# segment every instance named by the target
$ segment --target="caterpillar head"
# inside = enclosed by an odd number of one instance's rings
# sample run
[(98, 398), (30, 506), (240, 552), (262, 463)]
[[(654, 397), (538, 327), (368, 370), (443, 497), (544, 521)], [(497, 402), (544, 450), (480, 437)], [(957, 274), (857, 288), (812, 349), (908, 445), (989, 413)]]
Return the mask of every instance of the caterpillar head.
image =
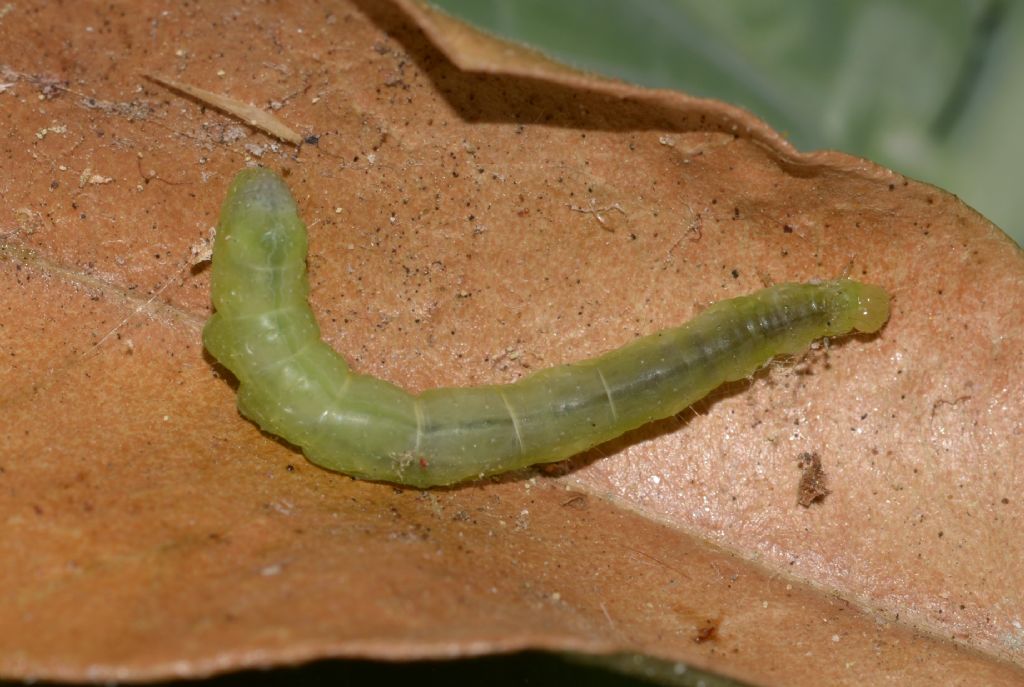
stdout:
[(872, 333), (878, 331), (888, 319), (890, 314), (890, 295), (882, 288), (872, 284), (867, 284), (847, 279), (840, 279), (838, 284), (846, 301), (845, 312), (849, 315), (852, 328), (865, 333)]
[(268, 169), (250, 168), (238, 173), (230, 187), (223, 206), (215, 240), (212, 277), (213, 302), (218, 312), (233, 316), (241, 315), (262, 309), (266, 303), (291, 299), (305, 300), (307, 293), (307, 283), (304, 279), (307, 240), (305, 226), (299, 216), (295, 201), (282, 178)]

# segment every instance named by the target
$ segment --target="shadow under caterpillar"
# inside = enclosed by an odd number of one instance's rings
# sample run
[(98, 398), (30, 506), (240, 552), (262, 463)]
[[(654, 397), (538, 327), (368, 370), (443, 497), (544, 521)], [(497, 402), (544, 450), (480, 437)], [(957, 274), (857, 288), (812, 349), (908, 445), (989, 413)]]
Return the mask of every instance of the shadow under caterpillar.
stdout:
[(215, 312), (203, 328), (205, 349), (237, 376), (239, 412), (265, 430), (301, 447), (309, 461), (356, 477), (422, 487), (444, 485), (537, 464), (562, 460), (649, 422), (680, 412), (725, 382), (747, 378), (775, 355), (800, 353), (819, 337), (877, 331), (889, 317), (889, 295), (880, 287), (844, 279), (808, 284), (780, 284), (749, 295), (715, 303), (685, 325), (655, 333), (593, 359), (541, 370), (513, 383), (465, 388), (437, 388), (413, 395), (386, 381), (356, 372), (323, 340), (309, 303), (306, 269), (307, 235), (295, 202), (283, 179), (267, 169), (245, 169), (234, 178), (224, 203), (214, 245), (211, 294)]

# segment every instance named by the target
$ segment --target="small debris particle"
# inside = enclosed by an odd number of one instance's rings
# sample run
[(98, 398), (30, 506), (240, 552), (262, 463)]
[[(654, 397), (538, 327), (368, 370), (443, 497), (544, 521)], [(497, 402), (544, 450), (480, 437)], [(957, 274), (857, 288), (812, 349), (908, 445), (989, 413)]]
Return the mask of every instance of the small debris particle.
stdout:
[(265, 577), (275, 576), (280, 574), (283, 570), (283, 566), (279, 564), (273, 564), (264, 567), (260, 570), (260, 574)]
[(68, 133), (66, 125), (53, 124), (53, 125), (39, 129), (35, 134), (36, 138), (40, 140), (44, 139), (49, 133), (60, 134)]
[(708, 620), (705, 624), (697, 628), (696, 634), (693, 639), (694, 642), (700, 644), (716, 639), (718, 628), (718, 622), (713, 620)]
[(113, 182), (113, 178), (93, 173), (92, 169), (87, 167), (82, 172), (79, 177), (79, 188), (83, 188), (87, 185), (101, 185)]
[(530, 520), (529, 510), (523, 509), (515, 519), (514, 529), (518, 531), (526, 530), (529, 528)]
[(805, 452), (801, 454), (798, 460), (798, 464), (802, 472), (798, 488), (798, 504), (806, 508), (813, 503), (820, 501), (831, 492), (827, 487), (827, 481), (825, 472), (818, 454)]
[(588, 500), (586, 494), (574, 494), (569, 499), (562, 503), (562, 507), (567, 507), (579, 510), (585, 510), (588, 506)]

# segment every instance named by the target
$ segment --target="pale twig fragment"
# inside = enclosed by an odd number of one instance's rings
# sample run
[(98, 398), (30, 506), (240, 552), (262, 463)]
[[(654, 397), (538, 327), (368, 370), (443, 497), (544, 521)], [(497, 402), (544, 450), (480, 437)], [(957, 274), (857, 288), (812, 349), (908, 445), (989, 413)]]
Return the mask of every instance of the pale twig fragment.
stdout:
[(302, 144), (303, 137), (279, 120), (276, 116), (254, 105), (244, 103), (230, 97), (154, 74), (146, 74), (147, 78), (199, 100), (281, 140), (296, 145)]

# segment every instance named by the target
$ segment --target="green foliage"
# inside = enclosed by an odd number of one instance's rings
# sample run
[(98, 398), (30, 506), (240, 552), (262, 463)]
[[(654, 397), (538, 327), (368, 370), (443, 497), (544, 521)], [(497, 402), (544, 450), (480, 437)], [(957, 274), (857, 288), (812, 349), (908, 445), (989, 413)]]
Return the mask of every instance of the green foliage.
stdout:
[(673, 88), (743, 106), (769, 122), (803, 150), (832, 148), (869, 158), (901, 172), (953, 191), (1024, 245), (1024, 201), (1015, 172), (1024, 155), (1024, 136), (1014, 132), (1024, 117), (1024, 3), (1005, 0), (795, 0), (773, 4), (733, 0), (434, 0), (435, 4), (487, 30), (536, 47), (570, 64), (644, 85)]

